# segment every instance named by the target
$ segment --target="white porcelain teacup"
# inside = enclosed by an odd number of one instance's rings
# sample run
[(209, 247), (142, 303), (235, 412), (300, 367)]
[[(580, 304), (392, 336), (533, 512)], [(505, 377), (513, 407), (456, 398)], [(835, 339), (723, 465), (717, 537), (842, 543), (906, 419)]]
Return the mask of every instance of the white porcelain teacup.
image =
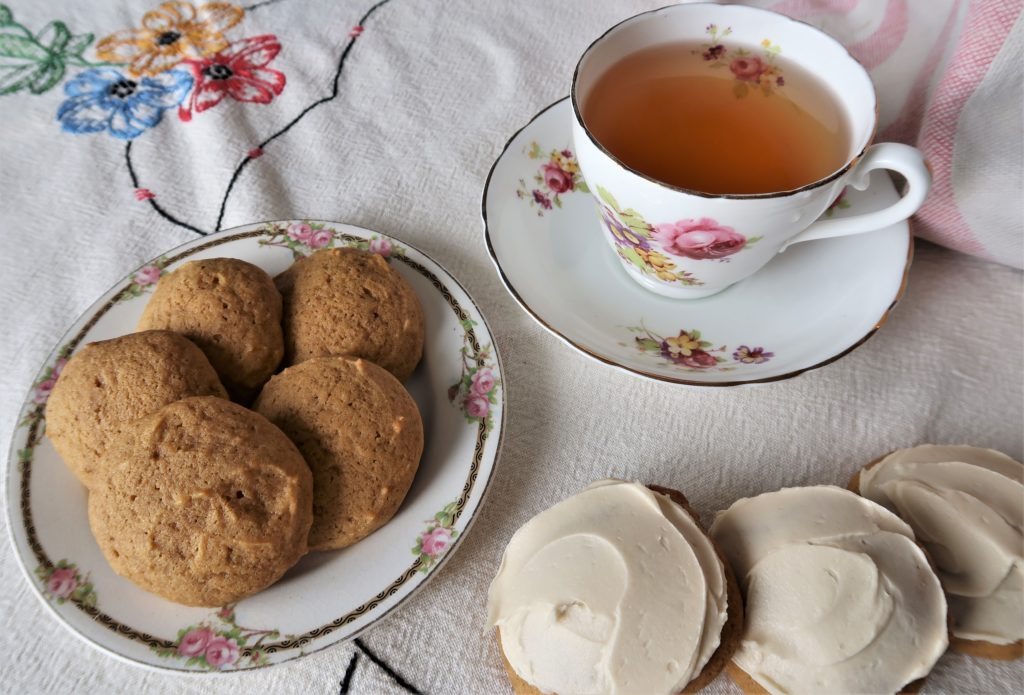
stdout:
[[(799, 242), (879, 230), (909, 217), (922, 205), (932, 181), (920, 151), (897, 143), (871, 144), (877, 121), (876, 94), (867, 72), (836, 40), (808, 25), (773, 12), (737, 5), (688, 4), (671, 6), (632, 17), (612, 28), (588, 47), (580, 59), (573, 78), (571, 96), (574, 113), (573, 136), (580, 170), (599, 206), (606, 238), (632, 278), (649, 290), (672, 298), (697, 298), (711, 295), (753, 274), (789, 245)], [(834, 86), (832, 95), (846, 114), (850, 129), (849, 153), (845, 164), (831, 175), (793, 190), (761, 194), (711, 194), (667, 185), (625, 165), (598, 142), (584, 121), (582, 107), (596, 82), (611, 65), (640, 49), (669, 42), (705, 43), (711, 26), (730, 28), (729, 45), (756, 51), (766, 39), (785, 56), (825, 84)], [(882, 210), (838, 218), (818, 220), (848, 185), (863, 190), (868, 184), (871, 170), (888, 169), (900, 173), (908, 183), (902, 199)]]

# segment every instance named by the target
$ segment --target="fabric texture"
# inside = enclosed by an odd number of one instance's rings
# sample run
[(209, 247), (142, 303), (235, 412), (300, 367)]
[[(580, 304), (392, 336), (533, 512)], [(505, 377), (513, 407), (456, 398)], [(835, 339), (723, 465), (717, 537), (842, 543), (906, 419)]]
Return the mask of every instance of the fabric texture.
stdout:
[[(45, 356), (79, 314), (131, 269), (200, 234), (257, 220), (305, 217), (348, 222), (406, 239), (446, 266), (472, 294), (491, 323), (503, 361), (508, 411), (501, 458), (479, 519), (451, 559), (416, 596), (360, 638), (282, 665), (238, 674), (188, 676), (147, 671), (97, 653), (62, 628), (33, 594), (6, 541), (0, 544), (0, 668), (4, 692), (287, 693), (367, 693), (508, 693), (494, 637), (485, 627), (486, 591), (510, 535), (531, 516), (604, 476), (634, 479), (681, 489), (706, 519), (739, 497), (793, 485), (845, 482), (857, 468), (892, 449), (926, 442), (965, 443), (999, 449), (1020, 460), (1024, 451), (1024, 324), (1020, 265), (1020, 2), (933, 0), (776, 0), (756, 3), (801, 17), (838, 37), (870, 68), (880, 95), (880, 138), (921, 143), (936, 169), (936, 194), (913, 225), (921, 234), (981, 259), (920, 242), (905, 297), (878, 334), (846, 358), (799, 378), (755, 388), (691, 389), (642, 380), (589, 361), (550, 336), (521, 311), (498, 281), (482, 244), (479, 201), (486, 172), (508, 137), (538, 111), (567, 93), (575, 58), (606, 27), (667, 0), (480, 2), (476, 0), (267, 0), (246, 5), (90, 0), (44, 3), (10, 0), (0, 16), (0, 291), (0, 449), (5, 455), (19, 407)], [(929, 679), (926, 692), (1015, 693), (1024, 679), (1024, 663), (986, 662), (947, 653)], [(722, 676), (707, 692), (739, 692)]]

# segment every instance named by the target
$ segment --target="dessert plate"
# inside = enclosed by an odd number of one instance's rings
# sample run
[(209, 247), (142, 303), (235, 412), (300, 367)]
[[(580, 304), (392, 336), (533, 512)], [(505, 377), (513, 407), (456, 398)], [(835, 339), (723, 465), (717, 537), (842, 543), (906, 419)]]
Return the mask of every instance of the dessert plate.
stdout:
[[(598, 207), (588, 192), (572, 150), (571, 105), (567, 98), (548, 106), (510, 139), (489, 173), (482, 198), (485, 244), (502, 281), (521, 307), (547, 330), (578, 351), (601, 362), (653, 380), (701, 386), (728, 386), (783, 380), (830, 363), (858, 347), (883, 324), (904, 290), (914, 247), (907, 222), (874, 232), (793, 245), (753, 276), (714, 296), (697, 300), (673, 300), (648, 292), (630, 278), (603, 238)], [(826, 214), (835, 216), (884, 208), (899, 197), (890, 179), (879, 171), (865, 192), (848, 189)], [(644, 265), (645, 272), (658, 272), (657, 259)]]
[[(146, 666), (187, 671), (232, 671), (283, 662), (355, 636), (401, 604), (436, 572), (468, 531), (486, 493), (500, 444), (504, 417), (504, 382), (492, 336), (477, 306), (457, 281), (427, 255), (396, 239), (348, 225), (305, 220), (253, 224), (218, 233), (177, 248), (134, 271), (103, 296), (78, 319), (45, 362), (23, 406), (12, 444), (5, 484), (9, 524), (17, 556), (32, 587), (53, 615), (79, 637), (115, 656)], [(254, 263), (273, 275), (285, 270), (295, 258), (319, 248), (353, 246), (382, 254), (411, 283), (423, 306), (427, 329), (423, 361), (406, 385), (417, 402), (424, 420), (425, 450), (415, 481), (397, 515), (380, 530), (346, 550), (308, 554), (277, 583), (259, 594), (220, 609), (191, 608), (175, 604), (140, 589), (112, 572), (88, 528), (86, 490), (63, 464), (45, 433), (45, 403), (66, 358), (87, 343), (132, 332), (160, 275), (191, 259), (232, 256)]]

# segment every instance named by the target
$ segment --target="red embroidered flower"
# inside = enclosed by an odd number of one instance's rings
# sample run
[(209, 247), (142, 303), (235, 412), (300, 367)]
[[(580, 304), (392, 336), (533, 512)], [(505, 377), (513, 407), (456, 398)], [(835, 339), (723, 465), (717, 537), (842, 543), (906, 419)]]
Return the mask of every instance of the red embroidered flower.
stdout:
[(233, 43), (226, 49), (210, 57), (183, 61), (180, 66), (189, 69), (196, 82), (186, 104), (179, 107), (179, 117), (184, 121), (191, 120), (192, 112), (202, 112), (220, 103), (226, 94), (237, 101), (266, 104), (283, 91), (286, 81), (285, 75), (279, 71), (266, 67), (280, 52), (281, 46), (275, 35), (261, 35)]

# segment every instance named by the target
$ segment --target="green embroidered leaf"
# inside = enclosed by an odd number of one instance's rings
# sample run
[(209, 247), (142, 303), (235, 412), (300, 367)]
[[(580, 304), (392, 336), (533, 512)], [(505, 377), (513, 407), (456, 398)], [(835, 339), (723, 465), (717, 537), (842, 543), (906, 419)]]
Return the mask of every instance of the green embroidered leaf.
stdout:
[(52, 21), (36, 34), (35, 40), (41, 45), (48, 47), (51, 52), (57, 54), (63, 53), (66, 46), (71, 38), (71, 34), (66, 25), (60, 21)]
[(7, 25), (13, 23), (13, 16), (10, 9), (6, 5), (0, 4), (0, 26)]
[(65, 71), (65, 66), (62, 60), (55, 57), (50, 61), (42, 65), (40, 70), (35, 73), (28, 83), (29, 91), (33, 94), (41, 94), (47, 91), (60, 82), (64, 75)]
[(39, 70), (38, 64), (31, 63), (20, 67), (9, 66), (5, 67), (0, 64), (0, 95), (10, 94), (19, 91), (28, 85)]
[(72, 36), (64, 48), (64, 55), (80, 57), (91, 44), (95, 37), (91, 32)]
[(22, 65), (26, 62), (39, 62), (47, 60), (51, 55), (49, 51), (37, 43), (33, 38), (14, 33), (16, 25), (0, 28), (0, 67), (7, 67), (15, 65)]

